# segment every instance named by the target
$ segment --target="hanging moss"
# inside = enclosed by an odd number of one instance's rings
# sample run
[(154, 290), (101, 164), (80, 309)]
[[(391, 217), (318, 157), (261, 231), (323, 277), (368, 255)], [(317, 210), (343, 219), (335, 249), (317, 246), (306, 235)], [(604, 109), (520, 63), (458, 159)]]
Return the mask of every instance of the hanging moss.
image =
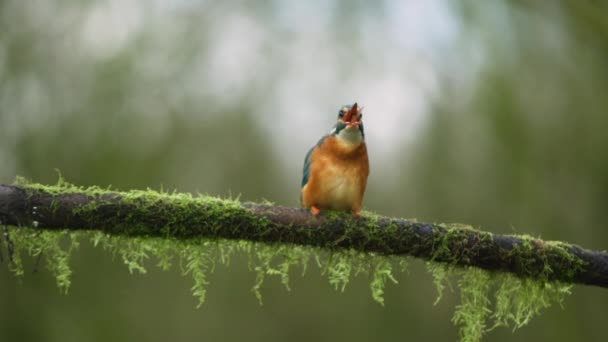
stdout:
[(429, 262), (427, 268), (433, 277), (438, 293), (436, 305), (442, 297), (447, 283), (449, 286), (449, 278), (455, 278), (459, 277), (458, 286), (461, 302), (456, 308), (452, 321), (459, 326), (461, 341), (478, 341), (488, 332), (498, 327), (512, 327), (513, 331), (522, 327), (529, 323), (531, 319), (554, 304), (563, 305), (566, 296), (570, 294), (572, 285), (564, 283), (517, 277), (509, 273), (485, 271), (474, 267), (456, 268), (437, 263)]
[[(22, 257), (23, 251), (35, 258), (44, 257), (48, 268), (54, 276), (60, 290), (66, 294), (71, 284), (69, 258), (83, 238), (96, 247), (101, 247), (115, 257), (120, 258), (130, 272), (144, 274), (151, 263), (166, 271), (178, 264), (183, 274), (193, 279), (192, 294), (198, 300), (197, 308), (204, 303), (207, 293), (206, 287), (217, 264), (228, 266), (232, 256), (239, 253), (248, 255), (249, 269), (255, 273), (252, 291), (262, 304), (262, 286), (267, 276), (276, 276), (286, 289), (290, 290), (290, 273), (297, 267), (302, 277), (311, 260), (320, 268), (334, 289), (344, 291), (354, 276), (365, 274), (370, 277), (371, 297), (380, 304), (384, 305), (384, 290), (387, 282), (397, 283), (393, 273), (407, 271), (407, 258), (383, 256), (351, 250), (343, 250), (328, 252), (318, 248), (279, 244), (271, 245), (246, 241), (197, 239), (181, 240), (172, 238), (116, 236), (98, 232), (43, 231), (26, 228), (11, 227), (9, 231), (15, 247), (14, 256), (9, 268), (18, 276), (24, 275)], [(510, 274), (488, 272), (473, 267), (461, 268), (430, 262), (427, 267), (439, 292), (435, 304), (443, 297), (449, 277), (460, 277), (458, 283), (461, 299), (452, 319), (460, 328), (461, 341), (479, 341), (485, 333), (500, 326), (511, 327), (515, 330), (524, 326), (544, 309), (555, 303), (562, 304), (565, 297), (570, 293), (571, 285), (560, 283), (519, 278)]]
[(18, 230), (12, 229), (10, 235), (15, 248), (9, 268), (16, 276), (24, 276), (24, 271), (22, 257), (22, 251), (26, 251), (28, 255), (35, 257), (38, 263), (43, 256), (46, 260), (46, 267), (52, 273), (56, 280), (57, 285), (62, 292), (67, 293), (71, 284), (71, 277), (72, 271), (69, 265), (69, 259), (74, 249), (79, 247), (78, 237), (83, 233), (77, 232), (61, 231), (57, 232), (49, 231), (36, 231), (22, 228)]
[(490, 288), (491, 280), (489, 273), (475, 268), (469, 268), (463, 275), (458, 284), (461, 296), (461, 303), (457, 306), (452, 320), (456, 325), (460, 325), (460, 334), (462, 342), (472, 342), (479, 341), (486, 330), (486, 323), (487, 317), (491, 314), (490, 305), (488, 294)]
[(494, 279), (494, 283), (499, 287), (495, 294), (495, 308), (493, 313), (494, 323), (493, 328), (500, 326), (511, 327), (515, 330), (524, 326), (535, 316), (539, 315), (543, 309), (549, 308), (552, 304), (556, 303), (562, 305), (565, 297), (571, 293), (572, 285), (558, 282), (544, 282), (518, 278), (508, 274), (501, 274)]
[(434, 303), (435, 306), (440, 302), (443, 296), (445, 287), (449, 280), (448, 277), (451, 272), (451, 267), (445, 264), (441, 264), (432, 262), (427, 262), (426, 265), (428, 272), (432, 275), (433, 279), (433, 283), (434, 283), (437, 289), (437, 297)]
[[(330, 283), (334, 288), (335, 290), (339, 290), (343, 292), (350, 280), (353, 271), (353, 267), (360, 267), (360, 262), (355, 264), (348, 261), (357, 257), (357, 254), (352, 251), (348, 251), (346, 252), (341, 252), (331, 253), (323, 273), (327, 274)], [(358, 274), (361, 270), (356, 268), (355, 273)]]
[(373, 268), (372, 279), (370, 283), (370, 286), (372, 297), (375, 301), (384, 306), (384, 289), (388, 280), (396, 284), (398, 283), (394, 277), (392, 273), (393, 268), (390, 262), (387, 258), (383, 257), (376, 261)]
[[(27, 253), (35, 258), (44, 258), (61, 291), (66, 293), (71, 285), (69, 258), (82, 239), (104, 249), (123, 262), (130, 273), (145, 274), (152, 263), (164, 270), (179, 266), (183, 275), (193, 278), (192, 292), (200, 306), (204, 303), (211, 275), (218, 264), (228, 266), (235, 253), (248, 255), (249, 269), (255, 274), (252, 291), (261, 304), (266, 277), (276, 277), (288, 291), (294, 271), (304, 275), (309, 264), (316, 264), (334, 289), (344, 292), (354, 276), (368, 275), (372, 299), (384, 306), (385, 287), (388, 282), (397, 283), (394, 273), (407, 271), (407, 257), (387, 254), (407, 254), (431, 258), (427, 266), (438, 292), (435, 304), (440, 301), (451, 278), (456, 278), (461, 300), (454, 313), (453, 322), (460, 327), (461, 341), (478, 341), (486, 332), (501, 326), (521, 328), (544, 309), (555, 303), (561, 304), (570, 291), (572, 285), (550, 281), (554, 279), (573, 279), (585, 266), (583, 261), (570, 251), (573, 246), (559, 242), (548, 242), (528, 236), (517, 236), (515, 245), (495, 245), (495, 235), (458, 224), (419, 224), (414, 220), (390, 220), (365, 211), (360, 219), (339, 212), (327, 212), (323, 216), (325, 230), (270, 221), (274, 208), (224, 199), (179, 193), (167, 193), (148, 190), (116, 193), (97, 187), (82, 188), (67, 183), (61, 178), (55, 186), (48, 186), (30, 183), (18, 177), (16, 183), (24, 186), (28, 196), (38, 196), (39, 192), (53, 195), (46, 208), (32, 207), (32, 217), (54, 218), (66, 210), (55, 198), (87, 198), (83, 205), (73, 207), (71, 215), (82, 228), (102, 230), (76, 233), (60, 230), (45, 230), (11, 227), (10, 232), (14, 250), (9, 267), (16, 276), (23, 276), (23, 254)], [(517, 274), (483, 271), (470, 265), (474, 260), (482, 264), (496, 255), (488, 255), (488, 246), (497, 247), (498, 256), (509, 262), (500, 266)], [(265, 215), (256, 215), (249, 209), (254, 207), (265, 209)], [(268, 236), (273, 236), (272, 243), (262, 243)], [(64, 227), (65, 221), (59, 221), (56, 226)], [(112, 209), (112, 216), (103, 214)], [(248, 240), (240, 240), (244, 235)]]
[[(183, 274), (191, 276), (195, 282), (192, 288), (193, 295), (199, 299), (199, 305), (204, 302), (208, 275), (215, 269), (216, 262), (228, 266), (232, 255), (238, 252), (247, 254), (249, 258), (249, 267), (255, 274), (255, 281), (252, 290), (261, 303), (262, 299), (261, 288), (267, 276), (277, 276), (288, 291), (290, 288), (290, 271), (297, 266), (304, 275), (310, 259), (314, 259), (327, 277), (331, 286), (338, 290), (344, 291), (351, 278), (361, 274), (371, 275), (370, 287), (373, 300), (384, 304), (383, 294), (386, 281), (396, 282), (393, 276), (393, 265), (399, 264), (405, 270), (406, 261), (401, 258), (392, 258), (358, 252), (351, 250), (328, 253), (317, 248), (291, 245), (270, 245), (245, 241), (196, 239), (189, 240), (149, 237), (128, 237), (111, 235), (99, 232), (89, 232), (69, 233), (65, 231), (42, 231), (25, 228), (10, 228), (11, 236), (17, 246), (11, 268), (17, 276), (23, 275), (22, 250), (34, 257), (45, 255), (48, 267), (56, 277), (58, 286), (64, 291), (69, 290), (71, 270), (68, 263), (73, 250), (79, 246), (78, 237), (82, 235), (89, 235), (88, 239), (94, 247), (100, 247), (115, 257), (119, 257), (126, 266), (129, 272), (143, 274), (147, 272), (146, 264), (152, 259), (156, 259), (156, 265), (163, 270), (171, 269), (176, 258)], [(68, 239), (67, 249), (61, 245)]]
[(244, 249), (249, 254), (249, 268), (256, 273), (255, 283), (252, 290), (261, 305), (262, 303), (262, 297), (261, 288), (267, 275), (279, 277), (282, 284), (288, 291), (291, 290), (289, 285), (290, 281), (290, 270), (294, 267), (302, 267), (302, 276), (305, 273), (309, 258), (313, 255), (312, 249), (299, 246), (272, 246), (254, 243), (247, 243)]

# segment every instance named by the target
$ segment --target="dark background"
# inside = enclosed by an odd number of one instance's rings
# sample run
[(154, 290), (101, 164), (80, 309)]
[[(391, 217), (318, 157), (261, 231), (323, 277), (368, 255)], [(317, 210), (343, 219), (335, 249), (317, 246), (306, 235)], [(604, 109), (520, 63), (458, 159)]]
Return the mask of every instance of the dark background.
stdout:
[[(364, 207), (379, 214), (439, 222), (463, 222), (498, 233), (525, 233), (551, 240), (563, 240), (599, 250), (607, 249), (608, 193), (608, 6), (602, 1), (499, 2), (422, 0), (373, 2), (353, 1), (154, 1), (0, 0), (0, 182), (11, 183), (17, 174), (42, 183), (56, 182), (55, 167), (73, 184), (131, 189), (160, 188), (225, 196), (240, 194), (242, 200), (266, 200), (297, 207), (302, 163), (306, 150), (331, 128), (340, 105), (358, 101), (363, 107), (372, 170)], [(21, 280), (10, 275), (5, 266), (0, 267), (0, 339), (10, 341), (122, 341), (145, 340), (299, 341), (454, 340), (458, 335), (450, 320), (459, 295), (448, 291), (439, 305), (433, 306), (437, 292), (421, 261), (412, 261), (409, 274), (396, 274), (400, 284), (387, 286), (385, 308), (372, 301), (366, 276), (353, 279), (343, 294), (335, 291), (313, 266), (305, 277), (293, 276), (289, 294), (274, 277), (263, 285), (264, 306), (260, 306), (251, 291), (256, 275), (248, 270), (245, 256), (236, 257), (229, 268), (219, 266), (210, 278), (207, 302), (199, 309), (190, 293), (191, 281), (176, 270), (162, 272), (150, 265), (147, 276), (130, 275), (120, 259), (84, 243), (71, 260), (74, 272), (69, 295), (61, 295), (49, 272), (27, 273)], [(563, 307), (554, 306), (515, 334), (503, 327), (489, 334), (487, 340), (602, 341), (608, 336), (605, 325), (608, 314), (608, 291), (577, 285)]]

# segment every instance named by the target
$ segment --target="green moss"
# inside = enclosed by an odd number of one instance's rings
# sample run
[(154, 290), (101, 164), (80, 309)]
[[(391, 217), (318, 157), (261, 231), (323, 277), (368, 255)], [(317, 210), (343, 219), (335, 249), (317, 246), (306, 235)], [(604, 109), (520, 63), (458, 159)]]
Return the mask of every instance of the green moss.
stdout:
[(452, 320), (456, 325), (460, 325), (460, 336), (462, 342), (473, 342), (480, 341), (482, 336), (486, 330), (486, 319), (491, 314), (490, 303), (488, 296), (491, 278), (489, 273), (475, 268), (468, 268), (458, 283), (461, 295), (461, 303), (457, 306)]
[(46, 259), (46, 265), (50, 272), (54, 275), (57, 285), (62, 292), (67, 293), (71, 284), (71, 276), (72, 272), (69, 266), (69, 260), (72, 253), (79, 245), (78, 237), (82, 233), (63, 231), (36, 231), (25, 228), (20, 229), (10, 229), (10, 235), (15, 247), (13, 255), (13, 259), (9, 266), (12, 272), (18, 276), (24, 276), (24, 271), (22, 257), (24, 250), (29, 255), (36, 258), (38, 260), (43, 257)]
[[(264, 283), (270, 277), (275, 277), (289, 291), (291, 287), (291, 277), (295, 270), (303, 275), (313, 259), (334, 289), (344, 291), (354, 276), (368, 275), (372, 299), (384, 306), (385, 285), (390, 282), (396, 283), (394, 272), (407, 270), (407, 257), (389, 257), (357, 250), (379, 250), (391, 252), (395, 247), (390, 237), (400, 234), (397, 239), (404, 242), (398, 247), (411, 246), (408, 254), (432, 256), (427, 266), (438, 292), (435, 304), (440, 301), (452, 275), (461, 277), (458, 283), (462, 302), (457, 307), (452, 321), (460, 327), (461, 340), (478, 341), (487, 331), (500, 326), (520, 328), (553, 303), (561, 303), (570, 290), (570, 285), (549, 281), (553, 279), (571, 280), (584, 266), (583, 262), (568, 251), (569, 245), (559, 242), (547, 242), (527, 236), (518, 236), (522, 243), (498, 252), (515, 261), (514, 271), (523, 278), (508, 274), (486, 272), (473, 267), (460, 267), (480, 258), (482, 247), (493, 244), (494, 235), (463, 225), (452, 224), (430, 225), (431, 234), (415, 234), (414, 229), (402, 230), (394, 220), (380, 228), (378, 224), (379, 216), (365, 211), (359, 219), (348, 213), (324, 212), (322, 217), (335, 232), (320, 249), (283, 242), (294, 241), (292, 231), (301, 234), (298, 241), (304, 244), (313, 242), (311, 231), (297, 227), (279, 230), (274, 223), (247, 210), (236, 200), (186, 194), (158, 192), (152, 190), (123, 192), (119, 200), (100, 187), (81, 188), (68, 183), (60, 177), (57, 185), (51, 186), (30, 183), (20, 177), (15, 182), (27, 189), (43, 191), (55, 196), (81, 192), (94, 201), (74, 209), (73, 214), (91, 227), (105, 232), (74, 233), (23, 229), (10, 229), (16, 252), (9, 266), (18, 277), (24, 274), (22, 255), (24, 251), (35, 257), (44, 257), (61, 290), (66, 293), (70, 285), (69, 257), (78, 246), (79, 236), (84, 234), (92, 244), (103, 248), (122, 261), (130, 273), (145, 274), (151, 262), (165, 271), (178, 264), (184, 275), (192, 278), (193, 284), (191, 290), (200, 305), (204, 303), (211, 274), (217, 265), (229, 265), (232, 256), (238, 253), (247, 255), (254, 277), (252, 291), (261, 303)], [(268, 244), (238, 240), (243, 236), (259, 241), (269, 235), (278, 236), (276, 244)], [(115, 216), (102, 217), (105, 206), (119, 209)], [(60, 207), (53, 200), (47, 215), (55, 215)], [(357, 249), (344, 249), (345, 244)], [(548, 265), (559, 265), (554, 270)]]
[[(567, 250), (572, 246), (563, 242), (551, 241), (545, 241), (526, 235), (518, 235), (517, 237), (522, 242), (507, 252), (512, 259), (516, 260), (517, 271), (524, 277), (530, 277), (542, 281), (547, 281), (554, 278), (567, 280), (574, 279), (575, 275), (584, 268), (585, 264), (581, 259), (572, 254)], [(551, 268), (551, 264), (560, 266), (555, 269)], [(557, 275), (556, 272), (562, 272)]]
[(513, 330), (518, 329), (526, 325), (535, 316), (539, 315), (542, 310), (548, 308), (555, 303), (562, 305), (566, 296), (570, 294), (573, 285), (556, 282), (545, 282), (529, 279), (523, 279), (515, 277), (510, 274), (501, 274), (494, 280), (498, 287), (495, 296), (495, 307), (493, 315), (494, 321), (494, 327), (503, 326), (512, 326)]
[[(88, 187), (78, 187), (68, 183), (60, 178), (57, 184), (51, 186), (33, 183), (21, 178), (17, 178), (14, 184), (19, 185), (28, 191), (30, 195), (37, 191), (46, 193), (53, 197), (51, 208), (40, 208), (47, 211), (40, 213), (51, 216), (57, 215), (59, 196), (77, 193), (89, 198), (88, 202), (73, 209), (72, 213), (74, 217), (86, 224), (83, 228), (96, 228), (115, 235), (156, 235), (183, 238), (190, 238), (202, 235), (210, 237), (233, 234), (238, 236), (240, 232), (235, 224), (233, 232), (226, 232), (225, 228), (231, 226), (230, 222), (245, 221), (259, 228), (269, 228), (269, 219), (257, 217), (244, 209), (238, 200), (222, 199), (206, 196), (196, 196), (186, 193), (169, 193), (159, 192), (149, 189), (143, 191), (135, 190), (120, 193), (119, 197), (105, 189), (96, 186)], [(104, 216), (104, 208), (113, 208), (117, 211), (115, 216)], [(150, 222), (161, 226), (155, 231), (150, 231)], [(122, 207), (126, 209), (121, 212)]]
[(183, 275), (190, 275), (194, 283), (192, 287), (191, 286), (192, 295), (198, 299), (198, 303), (197, 308), (201, 306), (205, 301), (206, 297), (207, 274), (214, 269), (214, 262), (210, 255), (203, 246), (191, 245), (186, 245), (180, 252), (181, 261), (183, 261), (182, 271)]
[(262, 299), (261, 288), (267, 275), (279, 277), (282, 284), (287, 290), (290, 290), (289, 281), (290, 283), (290, 270), (294, 267), (301, 266), (304, 274), (308, 261), (312, 254), (312, 249), (299, 246), (271, 245), (257, 244), (257, 243), (250, 246), (245, 250), (249, 251), (249, 259), (250, 269), (254, 270), (256, 274), (256, 279), (252, 290), (258, 300), (262, 305)]
[(85, 192), (91, 195), (99, 195), (107, 193), (108, 189), (104, 189), (98, 186), (82, 187), (77, 186), (68, 182), (62, 177), (60, 172), (58, 170), (58, 182), (54, 185), (45, 185), (37, 183), (32, 182), (21, 176), (17, 176), (13, 184), (27, 189), (43, 191), (53, 195), (60, 195), (68, 193), (78, 193)]
[[(191, 290), (200, 307), (205, 301), (210, 277), (217, 264), (229, 265), (232, 256), (237, 253), (248, 254), (250, 269), (256, 274), (252, 291), (262, 303), (262, 287), (267, 276), (277, 277), (286, 289), (290, 290), (290, 275), (296, 267), (303, 276), (311, 259), (315, 260), (332, 287), (343, 292), (353, 277), (361, 274), (369, 276), (371, 297), (383, 306), (385, 286), (388, 282), (397, 283), (393, 272), (407, 270), (407, 257), (389, 257), (349, 250), (337, 250), (328, 252), (318, 248), (282, 244), (270, 245), (248, 241), (196, 239), (182, 240), (172, 238), (116, 236), (98, 232), (69, 233), (65, 231), (42, 231), (25, 228), (10, 228), (10, 234), (15, 246), (14, 260), (11, 264), (12, 271), (19, 276), (23, 275), (22, 256), (23, 251), (34, 257), (46, 257), (47, 267), (55, 277), (59, 288), (65, 293), (69, 289), (71, 272), (69, 265), (70, 256), (84, 236), (93, 246), (100, 247), (122, 260), (130, 273), (144, 273), (155, 258), (157, 267), (167, 270), (176, 264), (180, 267), (183, 275), (191, 277), (193, 282)], [(429, 262), (426, 266), (432, 275), (438, 291), (437, 303), (442, 297), (450, 274), (461, 275), (458, 285), (461, 295), (461, 302), (456, 308), (452, 321), (460, 327), (461, 341), (479, 341), (484, 334), (497, 327), (506, 326), (516, 329), (524, 326), (544, 309), (555, 303), (562, 304), (565, 297), (570, 293), (571, 285), (532, 279), (522, 279), (511, 274), (491, 273), (472, 267), (464, 268), (455, 268), (449, 265)], [(524, 251), (534, 245), (523, 243)]]
[[(194, 283), (191, 289), (192, 293), (198, 300), (198, 307), (204, 303), (206, 296), (206, 289), (208, 273), (212, 273), (215, 266), (216, 243), (212, 241), (200, 240), (185, 241), (169, 238), (135, 237), (113, 236), (99, 232), (91, 233), (90, 241), (95, 247), (99, 246), (108, 251), (114, 256), (119, 256), (131, 274), (135, 273), (146, 274), (146, 261), (152, 258), (157, 258), (156, 266), (164, 270), (169, 270), (173, 264), (174, 259), (177, 259), (183, 275), (192, 277)], [(225, 256), (223, 260), (227, 260)]]
[(477, 230), (468, 225), (458, 224), (437, 224), (438, 227), (445, 229), (445, 231), (435, 230), (435, 237), (432, 242), (432, 251), (431, 261), (439, 261), (454, 265), (458, 264), (465, 265), (469, 264), (477, 254), (480, 247), (493, 242), (493, 234)]
[(445, 264), (442, 264), (429, 261), (426, 265), (428, 272), (433, 276), (433, 282), (437, 289), (437, 297), (434, 303), (435, 306), (440, 302), (443, 296), (444, 290), (447, 283), (448, 285), (448, 277), (451, 272), (451, 267)]
[(385, 257), (380, 257), (375, 260), (372, 273), (372, 279), (370, 283), (370, 286), (372, 297), (375, 301), (384, 306), (384, 289), (388, 280), (396, 284), (397, 282), (392, 273), (393, 268), (391, 263), (389, 259)]
[[(515, 236), (522, 241), (511, 249), (502, 252), (517, 263), (515, 269), (519, 277), (509, 273), (494, 273), (481, 270), (474, 267), (454, 268), (456, 264), (467, 264), (477, 252), (467, 239), (472, 235), (477, 241), (473, 246), (479, 246), (492, 241), (492, 234), (475, 230), (470, 227), (450, 224), (440, 226), (446, 229), (445, 234), (439, 234), (433, 242), (433, 260), (438, 260), (445, 263), (428, 263), (427, 267), (433, 278), (438, 291), (437, 304), (442, 297), (449, 274), (457, 270), (461, 277), (458, 285), (461, 295), (461, 304), (457, 306), (453, 319), (453, 323), (460, 326), (461, 341), (479, 341), (484, 334), (499, 326), (511, 327), (515, 330), (524, 326), (535, 316), (539, 315), (542, 310), (556, 303), (561, 304), (570, 291), (572, 285), (549, 280), (552, 279), (572, 279), (584, 266), (584, 262), (567, 251), (570, 245), (560, 242), (548, 242), (525, 235)], [(558, 269), (566, 274), (555, 274), (556, 270), (552, 269), (549, 265), (558, 263)]]
[(520, 278), (508, 273), (493, 273), (470, 267), (459, 271), (461, 278), (458, 284), (460, 290), (461, 302), (456, 308), (453, 318), (453, 322), (460, 327), (461, 341), (480, 341), (482, 336), (488, 332), (498, 327), (512, 327), (513, 331), (522, 327), (529, 323), (532, 318), (538, 315), (545, 309), (555, 304), (562, 305), (566, 296), (570, 294), (572, 285), (558, 282), (550, 282), (527, 278)]
[[(145, 237), (131, 237), (107, 234), (100, 232), (89, 232), (69, 233), (65, 231), (39, 231), (26, 228), (20, 229), (12, 228), (11, 233), (18, 248), (12, 268), (17, 275), (23, 275), (23, 269), (20, 250), (25, 249), (33, 258), (42, 255), (46, 257), (49, 270), (53, 272), (62, 291), (67, 291), (70, 285), (71, 270), (68, 265), (69, 258), (72, 252), (78, 245), (78, 236), (85, 235), (94, 247), (100, 247), (122, 261), (130, 273), (146, 274), (151, 259), (156, 259), (156, 266), (164, 270), (169, 270), (177, 259), (183, 274), (193, 278), (192, 294), (199, 300), (199, 306), (204, 302), (209, 274), (213, 272), (217, 263), (228, 265), (232, 255), (238, 252), (249, 255), (250, 268), (255, 274), (255, 281), (252, 290), (257, 298), (262, 302), (262, 287), (267, 276), (277, 277), (287, 290), (290, 290), (290, 272), (297, 267), (303, 276), (311, 259), (315, 259), (332, 287), (343, 292), (353, 276), (364, 274), (371, 276), (370, 287), (372, 298), (380, 304), (384, 304), (383, 293), (387, 281), (396, 283), (393, 273), (394, 265), (400, 266), (402, 271), (406, 270), (407, 258), (388, 257), (348, 250), (333, 251), (329, 253), (317, 248), (292, 245), (270, 245), (245, 241), (196, 239), (184, 240), (169, 238)], [(61, 247), (68, 242), (67, 247)]]
[(354, 260), (357, 256), (356, 252), (352, 251), (348, 251), (344, 252), (337, 252), (331, 253), (324, 271), (327, 275), (329, 282), (334, 288), (336, 290), (344, 291), (350, 280), (353, 271), (353, 267), (357, 267), (361, 263), (354, 263), (350, 260)]
[[(18, 277), (23, 277), (25, 272), (23, 264), (22, 256), (22, 252), (25, 246), (24, 239), (23, 235), (19, 234), (13, 234), (14, 229), (9, 229), (10, 238), (13, 243), (13, 251), (12, 256), (9, 256), (9, 260), (8, 267), (13, 274)], [(5, 246), (8, 254), (8, 242), (5, 238), (5, 241), (0, 241), (1, 242), (6, 242)]]
[(147, 239), (139, 237), (125, 238), (114, 236), (110, 236), (106, 235), (101, 241), (103, 248), (107, 250), (111, 250), (113, 254), (118, 254), (132, 275), (135, 272), (142, 274), (146, 274), (145, 262), (150, 256), (155, 244), (153, 239)]

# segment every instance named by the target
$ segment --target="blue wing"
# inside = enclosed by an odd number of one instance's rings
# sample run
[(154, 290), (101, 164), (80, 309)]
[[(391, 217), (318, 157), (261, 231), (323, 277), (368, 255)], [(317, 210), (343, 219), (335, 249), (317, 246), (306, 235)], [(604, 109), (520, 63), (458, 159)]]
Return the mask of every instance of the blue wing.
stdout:
[(317, 146), (315, 146), (310, 149), (306, 155), (304, 162), (303, 170), (303, 174), (301, 187), (304, 187), (308, 182), (309, 178), (309, 174), (311, 162), (310, 158), (313, 151), (316, 147)]
[(312, 163), (311, 158), (312, 152), (322, 144), (327, 136), (324, 136), (319, 140), (317, 144), (310, 149), (307, 153), (304, 162), (303, 171), (303, 175), (301, 187), (304, 187), (308, 182), (310, 174), (310, 167)]

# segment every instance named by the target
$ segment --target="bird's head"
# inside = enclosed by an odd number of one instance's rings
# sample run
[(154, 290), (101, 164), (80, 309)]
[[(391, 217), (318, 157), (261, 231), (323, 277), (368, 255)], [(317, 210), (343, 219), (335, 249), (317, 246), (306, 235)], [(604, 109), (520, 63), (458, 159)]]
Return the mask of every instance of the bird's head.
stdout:
[(338, 115), (338, 121), (344, 123), (346, 126), (351, 127), (357, 126), (361, 124), (362, 114), (362, 108), (360, 108), (356, 102), (352, 105), (346, 105), (341, 108)]
[(359, 143), (363, 141), (364, 137), (364, 132), (362, 118), (362, 107), (359, 107), (357, 103), (352, 104), (354, 105), (346, 105), (341, 108), (338, 114), (337, 122), (331, 133), (332, 134), (348, 142), (355, 143)]

